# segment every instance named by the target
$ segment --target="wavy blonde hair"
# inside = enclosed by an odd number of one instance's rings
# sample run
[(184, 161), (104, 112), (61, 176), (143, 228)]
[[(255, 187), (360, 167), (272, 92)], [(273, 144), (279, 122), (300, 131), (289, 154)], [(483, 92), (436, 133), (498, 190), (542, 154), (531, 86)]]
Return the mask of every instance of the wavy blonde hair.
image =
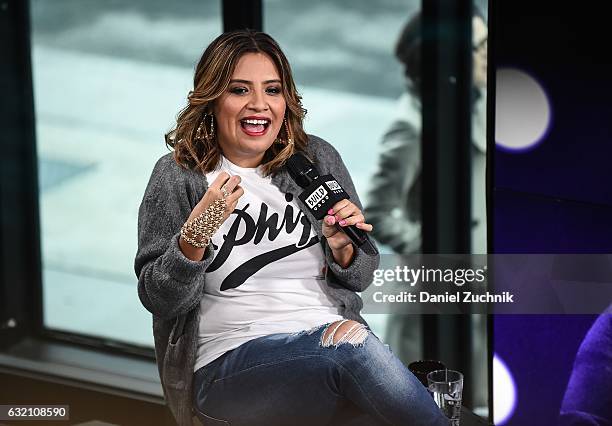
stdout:
[[(304, 151), (309, 139), (303, 129), (303, 121), (306, 111), (302, 106), (301, 97), (297, 91), (288, 60), (275, 40), (267, 34), (250, 30), (240, 30), (225, 33), (216, 38), (205, 50), (195, 70), (194, 89), (188, 93), (188, 105), (178, 113), (176, 127), (165, 135), (166, 145), (174, 150), (174, 159), (182, 167), (204, 173), (214, 170), (220, 160), (221, 150), (216, 136), (212, 141), (204, 138), (195, 139), (196, 133), (206, 114), (212, 113), (213, 104), (227, 89), (238, 61), (246, 53), (265, 53), (272, 59), (280, 75), (282, 83), (282, 91), (286, 104), (285, 121), (277, 137), (282, 140), (280, 133), (285, 133), (284, 143), (275, 142), (266, 152), (263, 159), (263, 173), (267, 175), (276, 172), (295, 151)], [(204, 124), (205, 130), (209, 128), (210, 117)], [(286, 142), (290, 136), (293, 140), (293, 145)]]

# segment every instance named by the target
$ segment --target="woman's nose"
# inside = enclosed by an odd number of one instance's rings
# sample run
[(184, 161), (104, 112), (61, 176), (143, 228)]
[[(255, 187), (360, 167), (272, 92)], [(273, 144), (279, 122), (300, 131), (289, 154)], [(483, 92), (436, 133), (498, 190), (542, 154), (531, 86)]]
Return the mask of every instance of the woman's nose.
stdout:
[(264, 94), (258, 91), (253, 91), (248, 103), (247, 107), (254, 110), (258, 111), (267, 110), (268, 106), (265, 100)]

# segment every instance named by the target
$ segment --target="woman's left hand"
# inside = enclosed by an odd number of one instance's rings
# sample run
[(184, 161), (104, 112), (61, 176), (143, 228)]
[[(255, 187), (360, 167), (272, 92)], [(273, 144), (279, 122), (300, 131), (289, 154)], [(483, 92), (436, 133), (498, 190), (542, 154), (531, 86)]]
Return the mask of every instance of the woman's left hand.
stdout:
[(342, 227), (353, 225), (366, 232), (371, 232), (373, 228), (371, 224), (365, 223), (365, 219), (360, 209), (347, 198), (336, 203), (324, 218), (322, 228), (322, 232), (330, 248), (335, 251), (341, 250), (351, 244), (351, 240), (347, 235), (336, 228), (336, 222)]

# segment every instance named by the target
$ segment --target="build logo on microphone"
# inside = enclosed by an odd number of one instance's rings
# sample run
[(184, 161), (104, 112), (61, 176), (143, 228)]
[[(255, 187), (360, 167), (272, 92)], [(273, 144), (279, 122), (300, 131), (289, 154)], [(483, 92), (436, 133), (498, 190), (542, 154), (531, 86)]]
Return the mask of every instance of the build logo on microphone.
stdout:
[(328, 191), (321, 185), (315, 189), (314, 192), (305, 199), (305, 202), (311, 209), (316, 211), (322, 202), (329, 198)]

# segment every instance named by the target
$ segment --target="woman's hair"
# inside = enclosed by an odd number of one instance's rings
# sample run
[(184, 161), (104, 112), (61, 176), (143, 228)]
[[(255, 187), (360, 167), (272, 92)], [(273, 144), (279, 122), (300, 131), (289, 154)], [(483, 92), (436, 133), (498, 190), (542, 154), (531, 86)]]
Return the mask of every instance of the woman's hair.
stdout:
[[(404, 26), (396, 43), (395, 50), (395, 56), (404, 66), (404, 72), (405, 76), (409, 81), (413, 91), (420, 94), (421, 84), (421, 63), (422, 33), (422, 16), (420, 11), (413, 15), (409, 21)], [(486, 23), (486, 19), (478, 7), (474, 6), (473, 13), (473, 17), (480, 17)]]
[[(267, 34), (251, 30), (239, 30), (221, 34), (207, 47), (199, 61), (195, 71), (193, 91), (189, 92), (187, 106), (178, 113), (176, 127), (165, 136), (167, 146), (174, 149), (174, 159), (182, 167), (206, 173), (215, 169), (220, 159), (221, 151), (216, 134), (214, 139), (210, 141), (204, 138), (195, 138), (197, 130), (203, 119), (205, 113), (212, 114), (213, 104), (227, 89), (238, 61), (245, 53), (263, 53), (269, 56), (275, 65), (282, 81), (282, 91), (286, 104), (286, 124), (282, 125), (279, 134), (286, 141), (291, 136), (293, 144), (274, 142), (264, 155), (263, 162), (263, 173), (268, 175), (278, 170), (295, 151), (304, 151), (308, 140), (302, 124), (306, 112), (301, 103), (301, 97), (297, 91), (288, 60), (275, 40)], [(205, 122), (206, 130), (210, 131), (209, 119)]]

